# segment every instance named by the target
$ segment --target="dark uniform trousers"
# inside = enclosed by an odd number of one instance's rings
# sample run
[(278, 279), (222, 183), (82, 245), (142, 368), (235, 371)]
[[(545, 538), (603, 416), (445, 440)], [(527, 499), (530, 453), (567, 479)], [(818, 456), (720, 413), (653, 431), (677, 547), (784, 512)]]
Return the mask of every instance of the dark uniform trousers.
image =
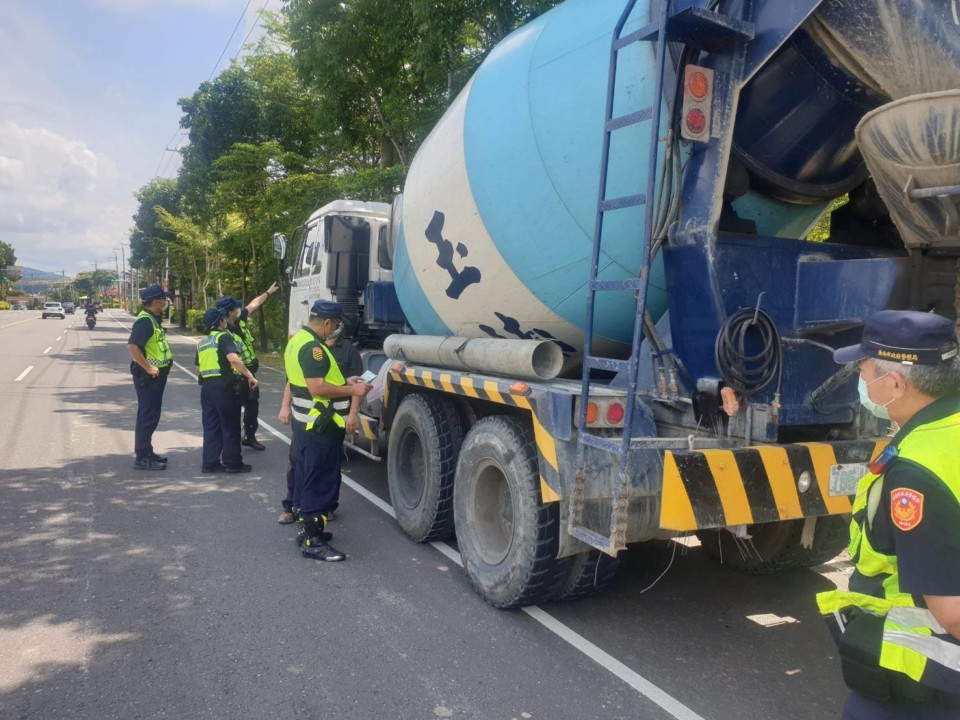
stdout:
[(211, 378), (204, 381), (201, 387), (201, 399), (203, 434), (203, 468), (212, 468), (221, 463), (227, 467), (236, 467), (242, 464), (240, 440), (240, 425), (241, 405), (236, 389), (236, 383), (226, 381), (221, 378)]
[[(260, 394), (259, 386), (251, 391), (247, 385), (241, 397), (243, 412), (243, 420), (242, 425), (244, 433), (244, 437), (253, 437), (258, 429), (259, 402)], [(248, 368), (255, 377), (259, 368), (259, 360), (254, 360)]]
[(329, 427), (322, 432), (306, 431), (306, 425), (293, 419), (296, 465), (292, 503), (293, 507), (299, 508), (301, 513), (307, 515), (314, 513), (324, 514), (334, 509), (339, 486), (344, 431), (337, 427)]
[(135, 431), (135, 452), (137, 458), (148, 458), (153, 453), (152, 436), (158, 425), (161, 416), (162, 400), (168, 373), (162, 369), (157, 378), (150, 378), (146, 373), (141, 372), (134, 375), (134, 385), (138, 401), (137, 417)]
[(957, 720), (960, 716), (960, 696), (942, 696), (939, 702), (930, 705), (914, 704), (893, 704), (876, 702), (852, 690), (847, 698), (843, 709), (842, 720)]
[(288, 467), (286, 475), (287, 489), (287, 493), (285, 498), (282, 503), (282, 507), (287, 511), (292, 511), (294, 507), (293, 501), (296, 473), (297, 453), (297, 442), (296, 421), (292, 419), (293, 431), (293, 437), (289, 446)]

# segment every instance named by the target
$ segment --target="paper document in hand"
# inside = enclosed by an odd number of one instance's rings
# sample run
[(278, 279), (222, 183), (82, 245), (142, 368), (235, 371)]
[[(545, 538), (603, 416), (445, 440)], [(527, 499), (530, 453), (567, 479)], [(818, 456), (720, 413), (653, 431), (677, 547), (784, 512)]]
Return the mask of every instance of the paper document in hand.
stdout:
[(384, 396), (385, 383), (381, 381), (374, 383), (369, 393), (367, 394), (365, 399), (369, 403), (375, 402)]

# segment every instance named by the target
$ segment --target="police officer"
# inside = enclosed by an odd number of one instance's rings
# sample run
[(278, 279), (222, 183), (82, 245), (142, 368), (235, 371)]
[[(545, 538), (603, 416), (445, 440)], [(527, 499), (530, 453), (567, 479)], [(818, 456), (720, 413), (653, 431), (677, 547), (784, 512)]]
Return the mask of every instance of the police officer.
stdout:
[(954, 323), (934, 314), (909, 311), (882, 311), (866, 319), (860, 344), (836, 350), (834, 357), (838, 363), (859, 363), (859, 394), (863, 408), (881, 418), (894, 420), (900, 428), (887, 447), (870, 464), (870, 471), (859, 482), (854, 499), (849, 552), (856, 566), (847, 589), (818, 594), (817, 603), (838, 637), (844, 679), (851, 690), (844, 708), (843, 720), (960, 719), (960, 362)]
[(202, 323), (209, 333), (198, 342), (195, 362), (198, 368), (198, 380), (201, 387), (201, 399), (203, 430), (203, 452), (202, 471), (206, 473), (224, 472), (229, 473), (247, 473), (253, 468), (243, 462), (240, 443), (240, 407), (239, 390), (244, 383), (251, 389), (257, 388), (257, 380), (240, 358), (241, 349), (231, 334), (225, 331), (226, 320), (219, 308), (210, 308), (203, 314)]
[[(324, 341), (345, 378), (357, 377), (363, 374), (364, 368), (361, 354), (353, 344), (341, 336), (345, 324), (341, 321), (333, 336)], [(290, 445), (289, 463), (286, 475), (287, 485), (287, 494), (282, 503), (283, 510), (277, 519), (279, 524), (292, 524), (296, 519), (293, 509), (293, 498), (296, 468), (296, 445), (293, 441)], [(354, 396), (348, 401), (342, 399), (334, 402), (334, 407), (340, 414), (345, 416), (345, 429), (347, 434), (357, 432), (360, 397)], [(278, 420), (285, 425), (290, 424), (292, 398), (288, 383), (285, 387)], [(334, 510), (338, 507), (341, 478), (337, 480), (338, 486), (334, 501), (327, 515), (328, 522), (332, 520)]]
[(142, 309), (134, 323), (128, 340), (127, 349), (132, 359), (130, 367), (138, 402), (138, 407), (135, 434), (135, 469), (158, 471), (166, 468), (167, 459), (156, 454), (152, 445), (152, 436), (160, 420), (163, 393), (172, 362), (172, 353), (161, 324), (161, 317), (172, 294), (163, 290), (160, 285), (151, 285), (140, 291)]
[(292, 400), (292, 421), (296, 446), (296, 468), (293, 506), (299, 509), (299, 520), (303, 523), (304, 541), (300, 550), (305, 557), (327, 561), (342, 561), (346, 556), (323, 540), (326, 516), (335, 501), (340, 474), (342, 446), (346, 424), (344, 418), (334, 409), (333, 400), (365, 396), (371, 388), (358, 377), (344, 378), (325, 341), (336, 333), (343, 315), (340, 303), (318, 299), (311, 307), (308, 324), (300, 329), (290, 340), (285, 351), (284, 362)]
[[(231, 296), (224, 296), (217, 300), (216, 305), (227, 317), (227, 329), (242, 344), (243, 352), (242, 357), (246, 366), (255, 376), (258, 371), (259, 363), (254, 345), (254, 339), (247, 322), (250, 315), (260, 308), (272, 294), (278, 291), (278, 283), (273, 283), (266, 291), (253, 299), (244, 308), (241, 301), (235, 299)], [(265, 446), (255, 438), (258, 427), (259, 401), (259, 387), (244, 394), (241, 398), (243, 410), (243, 435), (242, 444), (258, 451), (265, 450)]]

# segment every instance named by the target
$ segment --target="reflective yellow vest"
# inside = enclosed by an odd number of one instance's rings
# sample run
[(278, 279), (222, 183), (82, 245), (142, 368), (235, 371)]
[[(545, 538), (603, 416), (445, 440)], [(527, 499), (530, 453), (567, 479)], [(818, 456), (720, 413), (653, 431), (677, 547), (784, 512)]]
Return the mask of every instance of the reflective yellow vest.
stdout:
[(166, 337), (165, 332), (154, 315), (146, 310), (142, 310), (137, 316), (137, 320), (144, 318), (148, 318), (151, 322), (153, 326), (153, 334), (144, 346), (144, 354), (146, 359), (149, 364), (160, 368), (169, 367), (172, 363), (172, 352)]
[[(301, 328), (289, 341), (284, 354), (284, 363), (286, 375), (290, 385), (292, 397), (292, 414), (294, 419), (305, 424), (307, 432), (313, 430), (320, 418), (320, 430), (325, 426), (330, 417), (338, 427), (345, 429), (346, 424), (342, 416), (330, 399), (312, 395), (308, 389), (306, 379), (299, 361), (300, 349), (312, 342), (318, 342), (317, 337), (305, 328)], [(328, 384), (341, 386), (346, 384), (334, 356), (324, 344), (322, 350), (330, 360), (330, 367), (324, 379)], [(345, 399), (349, 408), (349, 398), (337, 398), (336, 405), (340, 406)]]
[[(866, 577), (886, 576), (883, 581), (884, 597), (879, 598), (850, 591), (832, 591), (818, 594), (817, 601), (822, 614), (830, 615), (852, 606), (885, 618), (879, 666), (902, 673), (923, 684), (928, 662), (933, 661), (957, 673), (960, 685), (960, 644), (937, 621), (929, 610), (916, 606), (911, 595), (900, 591), (897, 558), (879, 552), (872, 547), (864, 528), (866, 523), (872, 524), (882, 497), (882, 476), (868, 474), (860, 480), (852, 509), (850, 555), (856, 559), (857, 570)], [(960, 503), (960, 413), (914, 428), (899, 443), (897, 456), (924, 467), (943, 481)], [(941, 532), (960, 532), (960, 528), (943, 528)]]
[(247, 354), (244, 355), (245, 363), (249, 365), (252, 361), (256, 359), (256, 353), (254, 345), (254, 339), (246, 321), (238, 319), (237, 326), (241, 333), (243, 344), (249, 354), (250, 362), (246, 360)]
[[(197, 346), (198, 350), (198, 360), (199, 374), (201, 378), (216, 378), (222, 376), (218, 347), (220, 337), (225, 334), (223, 331), (213, 330), (210, 333), (199, 341)], [(233, 369), (233, 376), (239, 375)]]
[(228, 327), (228, 331), (233, 339), (241, 358), (245, 365), (249, 367), (255, 358), (255, 355), (246, 343), (243, 337), (233, 332)]

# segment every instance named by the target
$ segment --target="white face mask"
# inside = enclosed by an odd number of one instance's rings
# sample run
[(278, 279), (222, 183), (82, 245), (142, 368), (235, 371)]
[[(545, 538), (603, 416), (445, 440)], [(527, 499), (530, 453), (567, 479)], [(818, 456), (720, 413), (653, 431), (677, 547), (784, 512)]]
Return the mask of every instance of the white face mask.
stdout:
[(338, 337), (342, 332), (344, 328), (344, 324), (341, 322), (339, 322), (335, 330), (322, 336), (324, 340)]
[(882, 419), (891, 419), (887, 407), (897, 399), (895, 397), (886, 403), (881, 405), (871, 400), (868, 393), (868, 387), (890, 373), (884, 373), (867, 384), (861, 374), (858, 384), (858, 390), (860, 402), (863, 408), (876, 417)]

